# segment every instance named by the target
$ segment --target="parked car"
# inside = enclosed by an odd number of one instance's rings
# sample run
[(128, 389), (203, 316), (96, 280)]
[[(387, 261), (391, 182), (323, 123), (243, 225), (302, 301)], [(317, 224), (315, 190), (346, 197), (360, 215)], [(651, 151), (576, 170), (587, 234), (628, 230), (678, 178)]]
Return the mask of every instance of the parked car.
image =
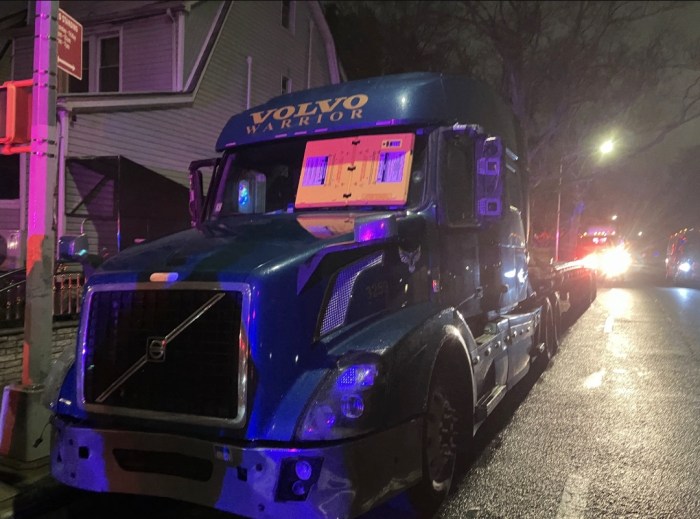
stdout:
[(576, 258), (582, 260), (587, 267), (596, 270), (598, 280), (606, 282), (624, 282), (632, 263), (632, 257), (625, 244), (614, 236), (605, 234), (600, 235), (596, 234), (584, 234), (579, 240), (576, 252)]
[(674, 233), (669, 239), (667, 248), (666, 265), (666, 280), (677, 285), (696, 283), (700, 280), (700, 229), (690, 228), (686, 228)]

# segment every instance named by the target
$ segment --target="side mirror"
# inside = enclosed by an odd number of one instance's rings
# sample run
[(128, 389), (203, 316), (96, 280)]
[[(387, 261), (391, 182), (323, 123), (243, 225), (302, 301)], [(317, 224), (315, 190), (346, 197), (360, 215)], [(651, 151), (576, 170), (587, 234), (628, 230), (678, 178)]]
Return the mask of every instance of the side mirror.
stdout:
[(203, 195), (203, 183), (201, 170), (197, 169), (195, 170), (190, 170), (189, 181), (190, 179), (189, 204), (189, 211), (191, 219), (191, 226), (194, 227), (200, 222), (202, 217)]
[(500, 137), (488, 137), (477, 145), (477, 166), (475, 186), (476, 195), (475, 199), (476, 203), (475, 212), (478, 220), (485, 221), (499, 218), (502, 214), (503, 210), (504, 156), (504, 146)]
[[(190, 185), (189, 202), (189, 210), (191, 218), (191, 225), (194, 227), (198, 226), (203, 220), (206, 206), (206, 201), (204, 193), (202, 168), (211, 168), (212, 172), (211, 178), (214, 179), (218, 172), (220, 161), (218, 158), (193, 161), (189, 165), (189, 181)], [(210, 191), (215, 182), (210, 181), (209, 185)]]
[(87, 260), (89, 244), (88, 239), (86, 234), (81, 234), (77, 236), (63, 236), (59, 238), (58, 245), (58, 254), (59, 260), (65, 261), (80, 262)]

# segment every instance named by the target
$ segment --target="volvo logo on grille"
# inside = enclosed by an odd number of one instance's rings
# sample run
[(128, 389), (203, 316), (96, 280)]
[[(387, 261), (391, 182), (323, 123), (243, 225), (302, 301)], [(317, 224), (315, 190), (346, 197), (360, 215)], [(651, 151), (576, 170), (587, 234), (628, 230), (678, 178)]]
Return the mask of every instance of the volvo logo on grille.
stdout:
[(149, 337), (147, 341), (147, 358), (149, 362), (165, 362), (166, 344), (165, 339), (161, 337)]

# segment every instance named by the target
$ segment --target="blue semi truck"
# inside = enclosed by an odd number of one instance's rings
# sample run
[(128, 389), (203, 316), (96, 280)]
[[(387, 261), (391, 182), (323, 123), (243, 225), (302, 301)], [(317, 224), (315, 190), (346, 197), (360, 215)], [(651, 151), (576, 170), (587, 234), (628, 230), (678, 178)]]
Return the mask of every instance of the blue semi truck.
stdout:
[(534, 367), (545, 365), (556, 350), (562, 314), (585, 309), (595, 297), (595, 274), (580, 264), (532, 265), (526, 244), (527, 180), (522, 143), (511, 113), (483, 84), (460, 76), (415, 73), (349, 82), (281, 96), (230, 118), (216, 144), (220, 158), (193, 163), (190, 171), (192, 228), (124, 251), (105, 262), (86, 284), (76, 351), (52, 377), (55, 388), (51, 464), (53, 476), (65, 484), (86, 490), (161, 496), (189, 501), (248, 517), (343, 518), (358, 516), (404, 490), (426, 516), (438, 507), (450, 488), (458, 452), (469, 449), (473, 435), (508, 391)]

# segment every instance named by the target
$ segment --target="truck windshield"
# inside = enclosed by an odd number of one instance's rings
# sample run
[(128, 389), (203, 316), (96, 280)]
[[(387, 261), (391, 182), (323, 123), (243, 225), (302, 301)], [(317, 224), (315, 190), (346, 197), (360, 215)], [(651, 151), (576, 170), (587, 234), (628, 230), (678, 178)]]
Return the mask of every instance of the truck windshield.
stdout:
[(288, 139), (235, 149), (225, 156), (218, 182), (213, 188), (212, 220), (239, 214), (272, 213), (324, 209), (398, 209), (416, 207), (422, 200), (425, 182), (427, 131), (385, 131), (380, 133), (365, 134), (327, 135), (320, 137)]

